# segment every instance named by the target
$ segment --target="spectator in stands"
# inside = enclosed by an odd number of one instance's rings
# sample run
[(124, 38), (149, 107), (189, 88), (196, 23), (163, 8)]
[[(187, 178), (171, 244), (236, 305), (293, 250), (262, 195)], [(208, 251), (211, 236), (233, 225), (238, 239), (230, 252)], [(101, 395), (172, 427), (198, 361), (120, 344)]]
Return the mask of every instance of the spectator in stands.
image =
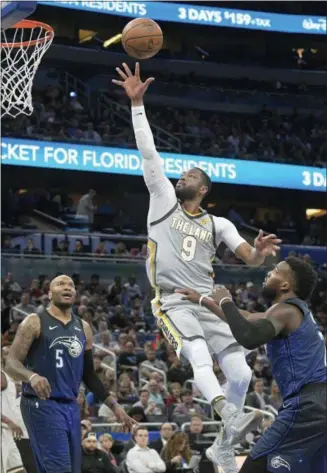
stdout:
[(91, 143), (100, 144), (102, 141), (102, 139), (100, 135), (94, 130), (94, 126), (92, 122), (88, 122), (87, 125), (87, 127), (83, 134), (83, 141), (89, 142)]
[(130, 301), (136, 298), (137, 297), (142, 298), (142, 293), (140, 287), (136, 282), (136, 280), (135, 276), (131, 276), (128, 280), (128, 282), (124, 284), (125, 290), (126, 288), (128, 298)]
[(147, 359), (143, 362), (141, 363), (139, 367), (140, 375), (145, 378), (149, 379), (152, 372), (151, 367), (154, 368), (159, 369), (165, 372), (167, 372), (167, 368), (166, 364), (162, 361), (158, 359), (157, 359), (155, 350), (151, 348), (147, 350), (146, 357)]
[(109, 255), (105, 248), (105, 243), (104, 241), (100, 241), (96, 249), (95, 248), (95, 253), (96, 255), (101, 257)]
[(272, 382), (271, 389), (271, 393), (268, 397), (268, 401), (267, 404), (272, 406), (277, 412), (283, 404), (283, 400), (279, 390), (279, 388), (276, 381), (274, 379)]
[(113, 446), (114, 443), (113, 438), (110, 434), (106, 433), (99, 437), (99, 440), (102, 450), (108, 455), (110, 463), (115, 467), (119, 466), (118, 465), (116, 457), (114, 455), (111, 450)]
[(95, 212), (97, 208), (93, 203), (93, 201), (96, 195), (96, 191), (92, 189), (90, 189), (87, 194), (83, 195), (80, 199), (77, 206), (76, 215), (78, 217), (84, 217), (87, 221), (91, 230), (94, 220), (94, 212)]
[(262, 379), (256, 379), (254, 382), (254, 391), (249, 393), (246, 398), (246, 404), (247, 406), (259, 409), (264, 409), (267, 404), (269, 404), (269, 397), (264, 391), (264, 380)]
[(40, 288), (40, 284), (38, 279), (33, 279), (31, 284), (30, 287), (29, 291), (31, 299), (34, 303), (37, 299), (38, 301), (42, 294), (42, 292)]
[(122, 305), (116, 305), (114, 309), (114, 314), (109, 320), (111, 325), (114, 330), (118, 330), (125, 329), (129, 326), (130, 326), (130, 321), (127, 320), (124, 314), (123, 308)]
[(182, 402), (181, 399), (181, 394), (182, 388), (180, 383), (179, 382), (175, 382), (170, 384), (169, 394), (166, 400), (166, 404), (167, 406), (175, 404), (178, 404)]
[(201, 418), (201, 417), (194, 415), (196, 416), (192, 416), (191, 421), (189, 435), (188, 433), (189, 441), (192, 450), (196, 451), (200, 451), (203, 450), (202, 445), (201, 447), (201, 442), (206, 442), (207, 438), (203, 435), (203, 422)]
[(134, 342), (130, 341), (129, 341), (125, 344), (124, 351), (119, 355), (118, 359), (118, 363), (121, 370), (126, 368), (130, 370), (131, 369), (136, 368), (138, 364), (138, 358), (137, 354), (135, 350), (135, 346)]
[(28, 315), (32, 313), (35, 313), (36, 309), (35, 305), (31, 303), (30, 299), (30, 295), (28, 292), (24, 292), (21, 297), (21, 302), (17, 305), (15, 307), (12, 311), (12, 317), (13, 321), (17, 322), (21, 322)]
[(175, 353), (174, 351), (169, 354), (168, 360), (170, 364), (169, 368), (167, 372), (167, 380), (172, 383), (178, 382), (182, 385), (189, 379), (193, 379), (193, 372), (191, 366), (187, 364), (182, 363), (179, 357)]
[(117, 393), (118, 401), (123, 403), (126, 402), (135, 402), (138, 398), (138, 394), (134, 384), (126, 373), (122, 373), (124, 374), (120, 376), (118, 384), (118, 391)]
[(174, 432), (173, 429), (172, 425), (169, 423), (163, 423), (160, 428), (160, 438), (154, 441), (150, 444), (150, 447), (154, 449), (161, 455), (163, 449), (171, 438)]
[(100, 357), (101, 356), (95, 355), (93, 357), (94, 369), (97, 375), (102, 382), (106, 382), (105, 381), (110, 379), (110, 370), (102, 365), (102, 361)]
[(163, 451), (161, 456), (165, 463), (167, 473), (175, 473), (179, 469), (184, 467), (188, 464), (191, 459), (192, 455), (187, 435), (183, 432), (175, 432), (167, 443)]
[(97, 448), (97, 437), (95, 433), (89, 431), (86, 435), (82, 441), (82, 460), (81, 473), (116, 473), (116, 469), (110, 462), (107, 454)]
[(89, 415), (89, 411), (84, 389), (80, 389), (78, 394), (77, 401), (78, 404), (80, 408), (80, 412), (81, 420), (88, 419)]
[(123, 455), (121, 456), (125, 457), (130, 449), (131, 449), (136, 445), (135, 440), (135, 434), (136, 430), (139, 426), (136, 424), (132, 426), (131, 431), (131, 438), (124, 444)]
[(85, 419), (81, 421), (81, 429), (84, 434), (83, 438), (88, 433), (92, 431), (92, 423), (89, 419)]
[(130, 314), (130, 316), (134, 324), (143, 322), (144, 318), (144, 312), (142, 302), (140, 298), (139, 297), (135, 297), (131, 302), (131, 306), (132, 306)]
[(120, 257), (125, 257), (130, 256), (129, 252), (123, 242), (118, 242), (113, 251), (113, 256)]
[(160, 388), (158, 383), (154, 380), (150, 380), (148, 384), (148, 389), (150, 394), (149, 398), (149, 402), (155, 404), (157, 408), (158, 406), (158, 412), (156, 413), (159, 413), (159, 408), (162, 412), (162, 410), (164, 406), (164, 400), (162, 395), (160, 392)]
[(69, 244), (67, 240), (63, 240), (59, 242), (57, 247), (55, 251), (55, 255), (60, 256), (69, 256)]
[(149, 403), (149, 391), (146, 389), (142, 388), (139, 394), (139, 401), (137, 401), (134, 405), (133, 403), (133, 407), (141, 407), (144, 411), (146, 415), (148, 414), (152, 414), (153, 411), (156, 406), (152, 403)]
[(203, 419), (205, 417), (205, 413), (201, 407), (197, 404), (193, 402), (192, 391), (188, 389), (183, 389), (181, 395), (182, 403), (177, 405), (173, 412), (173, 416), (184, 416), (190, 418), (195, 414), (196, 414)]
[(167, 388), (164, 382), (164, 378), (163, 374), (155, 371), (151, 373), (149, 377), (150, 378), (148, 383), (145, 385), (144, 386), (147, 390), (149, 385), (149, 384), (153, 379), (158, 385), (159, 393), (160, 393), (164, 400), (169, 396), (169, 394), (167, 390)]
[(129, 473), (156, 473), (165, 472), (166, 468), (165, 464), (158, 454), (155, 450), (148, 447), (148, 432), (146, 428), (139, 426), (135, 431), (135, 436), (134, 436), (136, 445), (132, 449), (128, 451), (126, 459), (126, 463), (127, 469)]
[(9, 236), (5, 236), (2, 242), (2, 252), (5, 253), (17, 253), (19, 252), (18, 248), (15, 248), (12, 243), (12, 238)]
[(39, 307), (38, 305), (36, 312), (37, 314), (41, 314), (44, 310), (46, 310), (49, 304), (50, 300), (49, 301), (49, 296), (45, 294), (44, 294), (40, 297), (39, 301), (40, 301)]
[(116, 276), (113, 283), (108, 287), (108, 302), (114, 305), (115, 305), (121, 302), (120, 301), (119, 297), (121, 293), (122, 289), (121, 277), (120, 276)]
[(23, 253), (25, 254), (23, 255), (32, 255), (41, 254), (41, 253), (39, 249), (35, 247), (34, 242), (32, 239), (28, 239), (27, 245), (24, 249)]
[(82, 240), (77, 239), (75, 243), (75, 248), (72, 254), (74, 256), (84, 256), (86, 252)]

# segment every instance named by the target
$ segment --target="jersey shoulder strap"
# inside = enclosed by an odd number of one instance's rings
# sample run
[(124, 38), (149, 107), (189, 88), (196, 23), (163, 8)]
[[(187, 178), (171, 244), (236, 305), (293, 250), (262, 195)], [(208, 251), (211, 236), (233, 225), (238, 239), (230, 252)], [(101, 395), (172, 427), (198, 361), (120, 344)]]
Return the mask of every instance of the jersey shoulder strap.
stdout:
[(152, 227), (162, 222), (168, 218), (172, 213), (174, 213), (178, 206), (178, 201), (176, 201), (176, 202), (172, 209), (165, 214), (164, 216), (157, 220), (153, 222), (150, 222), (150, 226)]

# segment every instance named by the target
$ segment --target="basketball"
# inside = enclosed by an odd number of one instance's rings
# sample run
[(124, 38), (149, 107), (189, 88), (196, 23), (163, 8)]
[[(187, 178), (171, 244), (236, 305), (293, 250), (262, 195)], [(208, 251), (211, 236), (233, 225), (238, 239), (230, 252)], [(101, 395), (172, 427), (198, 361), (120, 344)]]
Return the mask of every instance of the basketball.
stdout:
[(163, 44), (163, 34), (159, 25), (153, 20), (145, 18), (136, 18), (128, 23), (123, 30), (121, 39), (123, 47), (128, 55), (137, 59), (147, 59), (156, 55), (160, 50)]

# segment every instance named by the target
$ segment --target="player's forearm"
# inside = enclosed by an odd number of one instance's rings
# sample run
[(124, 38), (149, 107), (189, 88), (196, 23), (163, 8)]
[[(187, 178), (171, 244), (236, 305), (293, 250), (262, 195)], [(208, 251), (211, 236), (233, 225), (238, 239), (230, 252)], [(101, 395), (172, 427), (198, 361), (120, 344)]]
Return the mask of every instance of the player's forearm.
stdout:
[(6, 370), (7, 374), (11, 376), (13, 378), (18, 381), (21, 381), (27, 383), (33, 374), (35, 374), (34, 372), (27, 369), (21, 361), (9, 355), (6, 362)]
[[(224, 313), (220, 308), (218, 304), (214, 302), (211, 298), (204, 297), (202, 300), (201, 305), (205, 307), (225, 322), (228, 323), (228, 322)], [(247, 311), (240, 309), (238, 309), (239, 312), (245, 319), (250, 320), (256, 320), (260, 318), (262, 318), (262, 314), (253, 314)]]
[(245, 261), (249, 266), (259, 266), (263, 264), (265, 260), (265, 256), (262, 256), (254, 247), (250, 247), (251, 249), (249, 252)]
[(146, 160), (150, 160), (157, 159), (160, 163), (160, 158), (158, 154), (156, 149), (152, 132), (148, 121), (146, 115), (145, 109), (143, 103), (140, 105), (135, 105), (132, 102), (132, 111), (131, 109), (133, 127), (137, 146), (142, 156)]
[(9, 425), (13, 423), (13, 421), (6, 416), (2, 414), (1, 415), (1, 422), (9, 426)]

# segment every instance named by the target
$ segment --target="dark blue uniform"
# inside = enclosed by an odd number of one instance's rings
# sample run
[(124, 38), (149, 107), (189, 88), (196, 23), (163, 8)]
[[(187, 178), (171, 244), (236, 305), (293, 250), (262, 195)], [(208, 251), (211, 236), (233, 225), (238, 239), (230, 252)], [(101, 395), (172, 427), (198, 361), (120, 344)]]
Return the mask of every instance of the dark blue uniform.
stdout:
[(281, 336), (277, 337), (267, 344), (268, 355), (272, 365), (272, 372), (283, 397), (283, 405), (274, 424), (266, 431), (251, 451), (250, 455), (253, 460), (267, 455), (267, 468), (270, 473), (326, 473), (326, 459), (325, 455), (326, 441), (326, 353), (324, 338), (306, 304), (298, 298), (283, 301), (299, 308), (303, 314), (303, 320), (301, 326), (286, 337)]
[(40, 315), (41, 327), (40, 336), (33, 344), (26, 359), (25, 366), (32, 371), (48, 379), (51, 389), (50, 400), (40, 400), (29, 384), (23, 384), (23, 394), (21, 404), (22, 415), (29, 434), (39, 473), (80, 473), (81, 463), (81, 444), (80, 411), (76, 400), (82, 380), (86, 339), (82, 323), (78, 316), (72, 315), (71, 321), (66, 325), (52, 316), (46, 310)]

